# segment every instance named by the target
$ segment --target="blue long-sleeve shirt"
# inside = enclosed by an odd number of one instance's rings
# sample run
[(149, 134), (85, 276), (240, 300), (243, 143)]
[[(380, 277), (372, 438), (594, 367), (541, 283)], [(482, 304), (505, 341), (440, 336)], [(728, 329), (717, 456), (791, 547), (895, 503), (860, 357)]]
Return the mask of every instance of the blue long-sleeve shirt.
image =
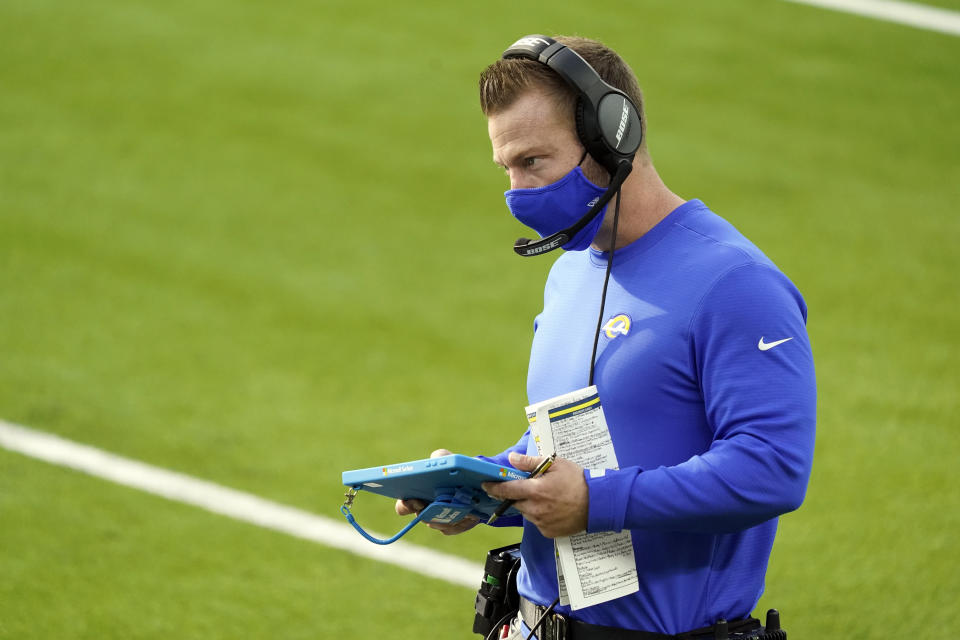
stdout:
[[(638, 593), (577, 611), (558, 610), (588, 623), (672, 634), (748, 615), (759, 600), (779, 515), (798, 508), (804, 497), (812, 463), (816, 402), (813, 360), (806, 330), (806, 305), (796, 288), (758, 248), (698, 200), (686, 202), (638, 240), (615, 253), (597, 359), (595, 378), (620, 467), (597, 476), (585, 470), (589, 496), (588, 531), (631, 530), (640, 585)], [(528, 378), (528, 397), (531, 404), (586, 386), (607, 254), (591, 250), (563, 254), (553, 266), (546, 285), (543, 311), (536, 319)], [(519, 591), (532, 601), (547, 605), (558, 595), (553, 545), (529, 521), (524, 523)], [(528, 431), (515, 446), (490, 459), (505, 463), (510, 450), (537, 455)]]

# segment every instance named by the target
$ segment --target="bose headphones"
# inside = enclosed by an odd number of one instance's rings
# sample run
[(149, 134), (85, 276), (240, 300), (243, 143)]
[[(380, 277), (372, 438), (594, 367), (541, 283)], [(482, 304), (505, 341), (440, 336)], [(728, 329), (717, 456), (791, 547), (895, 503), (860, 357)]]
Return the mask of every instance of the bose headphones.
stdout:
[(578, 94), (576, 110), (576, 128), (578, 136), (590, 155), (614, 176), (623, 162), (631, 163), (642, 142), (642, 126), (638, 108), (625, 93), (603, 81), (594, 68), (572, 49), (544, 35), (534, 34), (519, 39), (502, 54), (502, 59), (517, 58), (526, 58), (546, 65), (560, 75)]

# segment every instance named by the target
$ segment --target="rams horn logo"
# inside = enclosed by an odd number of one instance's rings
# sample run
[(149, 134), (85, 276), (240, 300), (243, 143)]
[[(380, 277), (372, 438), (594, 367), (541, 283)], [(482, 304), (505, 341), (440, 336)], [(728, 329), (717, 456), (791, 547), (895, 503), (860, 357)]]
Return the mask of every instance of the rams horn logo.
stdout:
[(626, 335), (629, 333), (631, 326), (631, 320), (629, 316), (625, 314), (620, 314), (611, 318), (604, 326), (604, 332), (609, 339), (613, 339), (621, 335)]

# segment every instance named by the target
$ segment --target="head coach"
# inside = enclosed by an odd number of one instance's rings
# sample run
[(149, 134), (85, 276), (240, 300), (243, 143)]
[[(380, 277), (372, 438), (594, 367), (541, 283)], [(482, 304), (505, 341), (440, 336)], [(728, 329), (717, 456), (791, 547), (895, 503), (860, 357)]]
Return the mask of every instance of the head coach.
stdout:
[[(480, 75), (480, 103), (487, 120), (494, 161), (510, 178), (505, 200), (513, 216), (539, 234), (539, 240), (519, 239), (513, 249), (523, 256), (538, 256), (563, 248), (546, 281), (543, 311), (536, 317), (527, 381), (530, 404), (596, 384), (620, 469), (586, 470), (560, 457), (541, 478), (484, 485), (493, 497), (512, 500), (523, 516), (497, 521), (498, 526), (523, 526), (517, 618), (493, 637), (526, 638), (533, 629), (539, 638), (638, 640), (675, 637), (762, 637), (763, 629), (750, 616), (760, 597), (779, 516), (800, 507), (812, 465), (816, 406), (814, 365), (806, 328), (807, 307), (798, 290), (765, 254), (702, 201), (678, 196), (659, 177), (649, 153), (642, 94), (634, 73), (618, 54), (595, 40), (534, 35), (521, 38)], [(627, 531), (631, 533), (639, 587), (635, 593), (575, 611), (558, 603), (558, 581), (553, 539), (579, 532)], [(538, 463), (537, 449), (528, 430), (513, 447), (487, 459), (529, 471)], [(476, 523), (461, 523), (436, 529), (457, 534)], [(405, 514), (419, 506), (399, 502), (396, 510)]]

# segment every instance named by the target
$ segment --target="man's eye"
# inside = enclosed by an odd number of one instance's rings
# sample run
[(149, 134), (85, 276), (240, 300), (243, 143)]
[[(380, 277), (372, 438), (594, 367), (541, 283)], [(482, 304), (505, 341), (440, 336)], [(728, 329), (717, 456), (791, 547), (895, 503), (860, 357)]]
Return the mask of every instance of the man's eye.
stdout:
[(524, 165), (526, 168), (530, 168), (534, 167), (536, 163), (541, 159), (537, 157), (528, 157), (523, 160)]

